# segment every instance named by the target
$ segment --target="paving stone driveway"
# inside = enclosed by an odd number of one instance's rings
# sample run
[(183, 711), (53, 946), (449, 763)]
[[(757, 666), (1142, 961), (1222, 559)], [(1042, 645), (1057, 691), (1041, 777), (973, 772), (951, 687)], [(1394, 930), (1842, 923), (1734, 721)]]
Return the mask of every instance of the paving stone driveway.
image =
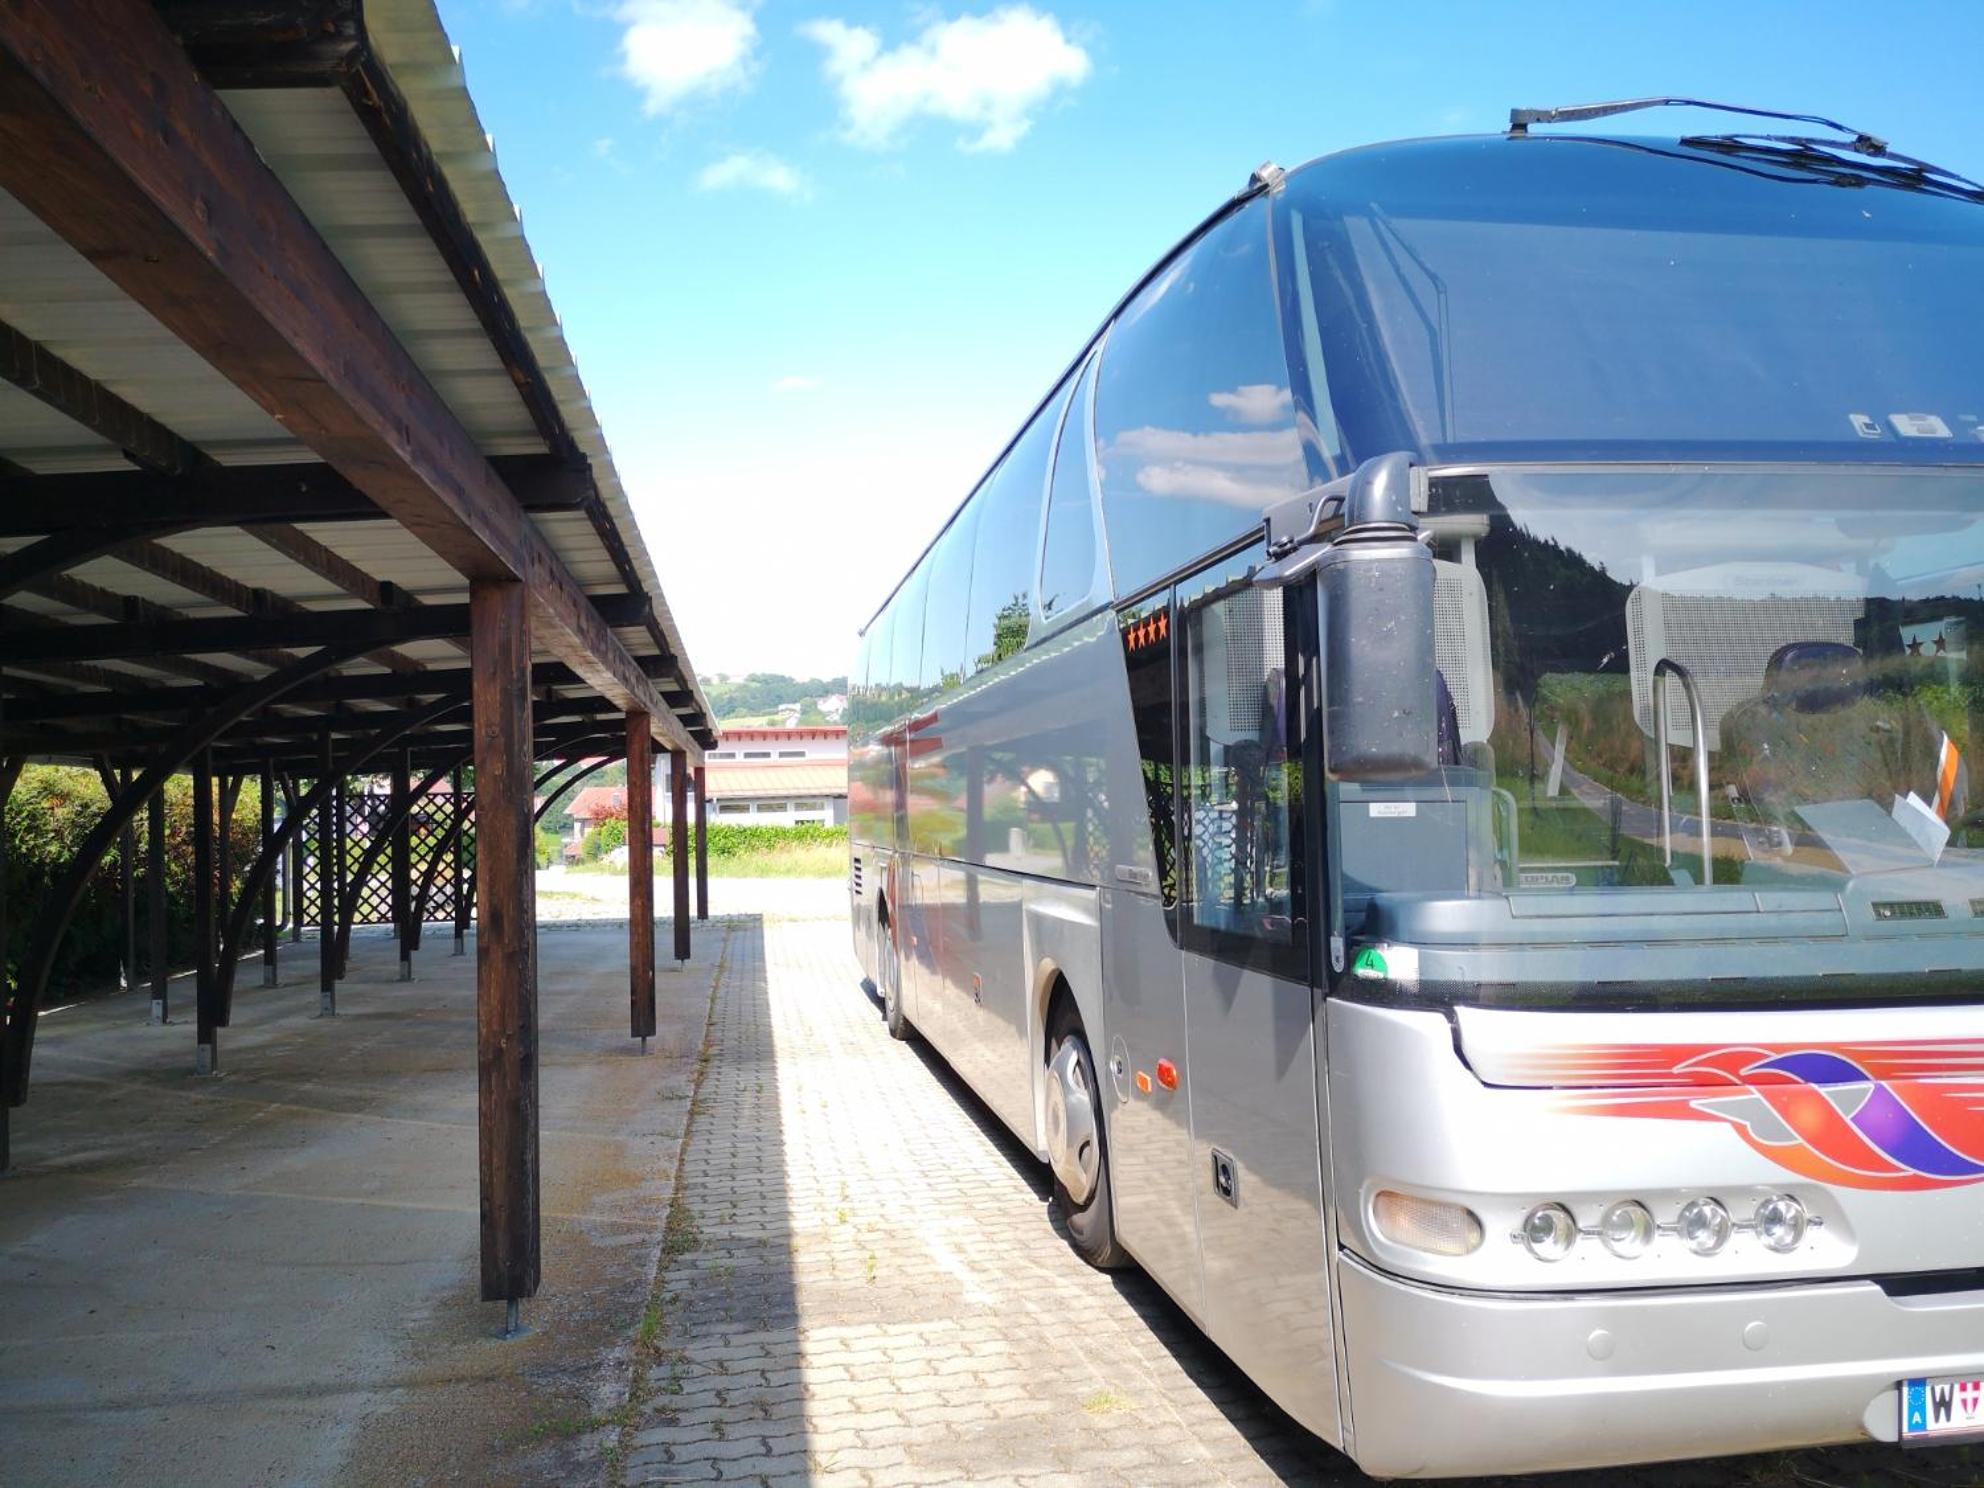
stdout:
[[(1370, 1481), (1279, 1413), (1139, 1272), (1103, 1276), (1067, 1250), (1042, 1172), (932, 1053), (887, 1038), (876, 1006), (860, 992), (844, 920), (731, 921), (711, 1028), (709, 1059), (660, 1262), (650, 1342), (634, 1384), (635, 1411), (608, 1465), (608, 1481), (632, 1485), (720, 1480), (775, 1484), (1338, 1484)], [(1977, 1483), (1984, 1461), (1864, 1448), (1579, 1476), (1590, 1483), (1834, 1488), (1867, 1483)]]

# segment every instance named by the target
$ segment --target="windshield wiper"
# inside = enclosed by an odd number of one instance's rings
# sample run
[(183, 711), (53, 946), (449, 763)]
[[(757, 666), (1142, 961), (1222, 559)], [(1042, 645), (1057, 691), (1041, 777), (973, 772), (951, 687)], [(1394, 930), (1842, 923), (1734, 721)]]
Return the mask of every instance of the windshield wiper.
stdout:
[(1878, 141), (1871, 141), (1878, 149), (1864, 147), (1860, 141), (1831, 140), (1805, 136), (1731, 133), (1726, 135), (1684, 136), (1678, 142), (1683, 146), (1797, 170), (1843, 186), (1880, 185), (1975, 202), (1984, 202), (1984, 185), (1935, 164), (1894, 152)]
[(1656, 108), (1683, 107), (1812, 125), (1835, 131), (1837, 138), (1782, 134), (1735, 133), (1681, 137), (1679, 145), (1799, 172), (1803, 177), (1841, 186), (1881, 185), (1974, 202), (1984, 202), (1984, 185), (1932, 163), (1893, 151), (1885, 139), (1825, 117), (1687, 98), (1663, 96), (1546, 108), (1518, 108), (1510, 110), (1510, 136), (1525, 137), (1532, 126), (1584, 122)]

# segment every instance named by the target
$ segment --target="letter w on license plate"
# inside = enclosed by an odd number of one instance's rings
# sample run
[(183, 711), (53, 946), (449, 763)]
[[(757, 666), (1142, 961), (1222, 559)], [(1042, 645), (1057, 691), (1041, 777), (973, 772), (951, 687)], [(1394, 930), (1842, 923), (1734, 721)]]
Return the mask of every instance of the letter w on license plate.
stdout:
[(1900, 1429), (1903, 1443), (1963, 1435), (1984, 1435), (1984, 1376), (1954, 1377), (1922, 1378), (1903, 1381), (1900, 1387), (1901, 1416)]

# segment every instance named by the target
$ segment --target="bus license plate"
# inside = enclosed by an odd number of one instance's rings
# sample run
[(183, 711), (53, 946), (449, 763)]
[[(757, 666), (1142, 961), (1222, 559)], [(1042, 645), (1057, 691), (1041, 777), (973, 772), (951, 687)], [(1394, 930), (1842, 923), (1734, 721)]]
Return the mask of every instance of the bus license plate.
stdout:
[(1900, 1385), (1901, 1415), (1901, 1438), (1904, 1443), (1962, 1435), (1984, 1435), (1984, 1375), (1908, 1379)]

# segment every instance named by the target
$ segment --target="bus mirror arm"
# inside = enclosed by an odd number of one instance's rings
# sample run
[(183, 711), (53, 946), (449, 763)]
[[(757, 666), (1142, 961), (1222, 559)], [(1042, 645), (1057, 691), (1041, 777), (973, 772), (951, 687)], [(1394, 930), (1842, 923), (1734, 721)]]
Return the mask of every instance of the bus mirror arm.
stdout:
[(1349, 528), (1379, 522), (1401, 522), (1416, 526), (1415, 517), (1427, 510), (1427, 489), (1424, 473), (1406, 452), (1393, 452), (1366, 460), (1353, 472), (1277, 504), (1266, 512), (1263, 521), (1267, 555), (1273, 567), (1301, 549), (1332, 540)]

